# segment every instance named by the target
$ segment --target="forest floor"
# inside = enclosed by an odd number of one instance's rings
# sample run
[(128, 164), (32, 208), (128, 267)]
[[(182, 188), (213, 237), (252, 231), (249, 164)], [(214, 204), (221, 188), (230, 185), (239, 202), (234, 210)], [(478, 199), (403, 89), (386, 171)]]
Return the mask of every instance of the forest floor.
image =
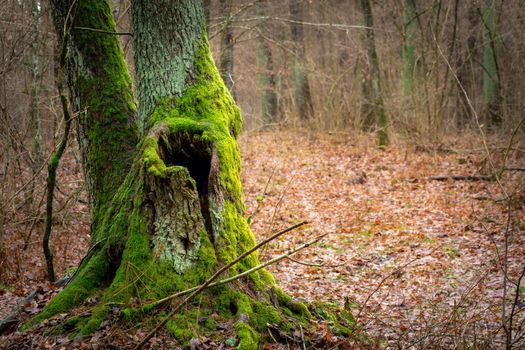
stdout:
[[(261, 252), (261, 260), (266, 260), (324, 233), (329, 235), (316, 245), (270, 268), (282, 288), (294, 296), (309, 300), (320, 300), (346, 305), (371, 336), (379, 340), (381, 347), (422, 348), (472, 344), (482, 348), (502, 347), (506, 335), (501, 323), (513, 310), (513, 325), (523, 322), (525, 314), (525, 289), (522, 285), (516, 297), (516, 283), (525, 266), (525, 173), (521, 171), (506, 171), (500, 181), (436, 181), (429, 177), (441, 175), (487, 175), (500, 165), (505, 144), (489, 143), (489, 149), (504, 148), (488, 157), (479, 138), (466, 136), (447, 140), (437, 146), (401, 140), (385, 150), (377, 149), (369, 138), (341, 133), (330, 134), (299, 131), (278, 132), (244, 133), (240, 138), (243, 167), (242, 178), (247, 209), (257, 241), (273, 232), (302, 220), (310, 222), (307, 227), (290, 233), (273, 242)], [(6, 226), (6, 249), (0, 271), (0, 319), (6, 316), (21, 297), (38, 288), (40, 300), (53, 291), (44, 281), (44, 260), (40, 251), (40, 234), (42, 222), (18, 219)], [(58, 273), (62, 273), (79, 262), (86, 250), (89, 240), (89, 219), (79, 164), (70, 152), (61, 168), (58, 198), (58, 211), (53, 243)], [(525, 168), (522, 141), (510, 155), (506, 165), (510, 168)], [(525, 346), (523, 326), (511, 335), (516, 347)], [(23, 250), (24, 238), (30, 233), (27, 250)], [(39, 305), (36, 299), (30, 308), (38, 311)]]

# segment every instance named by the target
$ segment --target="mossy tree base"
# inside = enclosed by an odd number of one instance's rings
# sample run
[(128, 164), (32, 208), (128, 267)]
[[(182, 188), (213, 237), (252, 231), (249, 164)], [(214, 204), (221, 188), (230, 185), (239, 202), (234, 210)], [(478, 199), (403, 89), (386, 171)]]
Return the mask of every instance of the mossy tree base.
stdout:
[[(195, 83), (187, 89), (182, 97), (160, 99), (148, 122), (148, 128), (139, 145), (137, 155), (129, 173), (112, 199), (103, 206), (95, 219), (98, 223), (93, 234), (93, 247), (68, 286), (47, 305), (44, 310), (25, 326), (29, 326), (78, 306), (89, 296), (95, 298), (97, 302), (90, 305), (89, 317), (78, 317), (69, 321), (66, 328), (77, 334), (86, 335), (96, 331), (112, 310), (117, 307), (125, 320), (158, 322), (158, 309), (152, 307), (151, 303), (174, 293), (204, 283), (218, 267), (229, 263), (255, 245), (255, 239), (244, 217), (244, 207), (240, 182), (240, 158), (236, 140), (241, 126), (240, 113), (222, 81), (211, 58), (207, 41), (203, 39), (195, 58)], [(167, 327), (180, 341), (186, 341), (206, 331), (213, 331), (215, 323), (234, 319), (239, 349), (257, 349), (260, 341), (267, 333), (268, 324), (290, 331), (299, 323), (305, 328), (312, 315), (305, 305), (292, 299), (277, 287), (272, 276), (264, 268), (246, 278), (207, 290), (195, 298), (187, 308), (167, 323)], [(229, 271), (230, 276), (260, 265), (258, 254), (254, 252), (234, 265)], [(329, 322), (338, 321), (332, 317)]]
[[(239, 110), (223, 82), (211, 57), (204, 27), (201, 2), (182, 0), (168, 4), (162, 0), (133, 1), (132, 15), (139, 108), (139, 125), (135, 124), (135, 108), (132, 97), (130, 79), (117, 37), (72, 27), (71, 53), (82, 54), (70, 62), (70, 67), (88, 67), (84, 70), (68, 69), (73, 98), (84, 103), (81, 107), (92, 114), (85, 128), (79, 128), (81, 137), (89, 137), (90, 147), (83, 147), (87, 179), (92, 192), (92, 247), (67, 286), (35, 317), (27, 323), (26, 328), (80, 306), (82, 312), (64, 322), (61, 330), (87, 336), (99, 329), (103, 321), (118, 311), (122, 321), (150, 328), (155, 326), (169, 306), (155, 307), (155, 301), (203, 283), (222, 267), (232, 265), (226, 273), (233, 276), (261, 265), (256, 251), (235, 263), (236, 259), (255, 246), (255, 239), (245, 218), (240, 176), (240, 157), (236, 139), (240, 131), (242, 122)], [(270, 328), (291, 332), (298, 325), (307, 328), (313, 314), (305, 305), (292, 299), (278, 288), (271, 274), (262, 269), (244, 278), (205, 290), (187, 303), (184, 309), (167, 323), (167, 329), (183, 342), (205, 332), (213, 332), (217, 322), (232, 322), (240, 349), (256, 349)], [(78, 2), (79, 17), (75, 17), (75, 24), (110, 32), (116, 31), (108, 2), (96, 0)], [(73, 2), (52, 1), (57, 31), (62, 36), (61, 29)], [(345, 328), (335, 316), (322, 316), (342, 333)], [(77, 22), (82, 17), (89, 21)], [(138, 142), (139, 131), (143, 134)]]

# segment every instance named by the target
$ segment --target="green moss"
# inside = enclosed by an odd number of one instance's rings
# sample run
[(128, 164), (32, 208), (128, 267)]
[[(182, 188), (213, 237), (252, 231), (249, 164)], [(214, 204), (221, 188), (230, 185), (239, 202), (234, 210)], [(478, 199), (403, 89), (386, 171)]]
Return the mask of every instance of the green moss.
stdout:
[(97, 217), (101, 211), (100, 205), (110, 201), (131, 167), (133, 155), (138, 142), (139, 130), (135, 122), (136, 107), (133, 98), (131, 79), (119, 40), (117, 36), (100, 34), (76, 28), (83, 27), (115, 32), (116, 26), (108, 2), (104, 0), (97, 0), (88, 2), (78, 2), (76, 10), (83, 16), (74, 16), (72, 43), (75, 47), (70, 58), (75, 69), (75, 97), (80, 103), (79, 108), (82, 112), (78, 119), (83, 131), (81, 148), (86, 156), (86, 170), (94, 201), (93, 211), (94, 217), (94, 225), (98, 224)]
[(178, 320), (174, 320), (167, 322), (166, 326), (167, 328), (178, 340), (184, 342), (182, 343), (187, 343), (190, 339), (194, 337), (194, 331), (187, 327), (190, 325), (186, 322), (182, 323), (180, 319), (176, 319)]
[(215, 331), (217, 327), (216, 326), (216, 322), (212, 319), (208, 317), (209, 318), (206, 318), (203, 324), (203, 327), (207, 330), (211, 331)]
[(281, 289), (277, 287), (274, 287), (273, 290), (275, 293), (280, 304), (283, 305), (291, 311), (293, 312), (291, 316), (298, 317), (298, 316), (303, 320), (307, 320), (312, 318), (312, 316), (308, 309), (308, 307), (303, 303), (299, 301), (293, 299)]
[(257, 350), (259, 347), (259, 342), (260, 338), (257, 332), (245, 322), (237, 322), (235, 326), (239, 340), (239, 344), (237, 349), (242, 350)]
[(92, 315), (87, 322), (83, 325), (79, 331), (81, 335), (88, 335), (94, 332), (99, 328), (101, 324), (106, 318), (109, 313), (110, 309), (108, 305), (102, 304), (97, 304), (92, 311)]
[(343, 309), (342, 310), (337, 307), (332, 307), (326, 304), (321, 303), (317, 303), (312, 307), (315, 309), (315, 313), (318, 315), (328, 323), (331, 329), (335, 334), (343, 336), (354, 336), (359, 337), (361, 332), (357, 332), (353, 329), (355, 326), (355, 321), (351, 313)]
[(165, 176), (166, 166), (164, 162), (160, 157), (158, 153), (158, 143), (156, 137), (147, 137), (144, 142), (143, 161), (146, 168), (148, 172), (152, 173), (154, 176), (163, 177)]
[(253, 312), (250, 316), (251, 323), (259, 331), (263, 332), (266, 328), (268, 324), (276, 324), (281, 322), (282, 318), (279, 314), (274, 306), (260, 301), (252, 301)]

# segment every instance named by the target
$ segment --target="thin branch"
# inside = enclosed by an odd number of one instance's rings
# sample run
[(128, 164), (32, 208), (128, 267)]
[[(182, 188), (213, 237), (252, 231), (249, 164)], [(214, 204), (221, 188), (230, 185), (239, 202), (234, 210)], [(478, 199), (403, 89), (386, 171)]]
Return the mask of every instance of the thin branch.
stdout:
[[(256, 16), (252, 17), (235, 19), (231, 19), (229, 18), (225, 21), (236, 22), (241, 22), (264, 21), (278, 21), (288, 23), (299, 24), (307, 26), (321, 27), (328, 28), (332, 28), (341, 30), (356, 29), (375, 29), (370, 27), (359, 25), (354, 25), (335, 23), (324, 23), (301, 21), (285, 18), (280, 17), (262, 16)], [(209, 27), (212, 28), (221, 25), (224, 21), (215, 24)]]
[(125, 36), (125, 35), (129, 36), (133, 36), (133, 33), (129, 32), (115, 32), (98, 29), (94, 28), (84, 27), (73, 27), (73, 29), (77, 30), (81, 30), (94, 32), (98, 33), (114, 35), (120, 35)]
[(456, 175), (453, 175), (449, 176), (432, 176), (427, 178), (430, 180), (443, 181), (447, 180), (466, 181), (494, 181), (496, 180), (496, 176), (492, 175), (470, 175), (464, 176)]
[(315, 267), (331, 268), (343, 266), (347, 264), (349, 262), (347, 261), (337, 264), (332, 264), (330, 265), (326, 264), (326, 262), (319, 264), (307, 262), (300, 261), (290, 257), (287, 257), (287, 259), (297, 264), (306, 266)]
[[(381, 279), (375, 288), (367, 296), (359, 311), (357, 316), (355, 317), (356, 323), (357, 324), (359, 320), (360, 316), (366, 307), (366, 306), (368, 302), (371, 298), (381, 287), (389, 278), (396, 275), (409, 265), (413, 263), (413, 262), (422, 258), (422, 257), (418, 256), (414, 258), (396, 268), (390, 273)], [(428, 254), (429, 256), (432, 252)]]
[[(303, 244), (285, 253), (267, 261), (250, 269), (238, 274), (222, 280), (210, 284), (205, 288), (210, 288), (227, 283), (234, 281), (241, 278), (249, 275), (259, 270), (268, 266), (276, 263), (285, 258), (291, 259), (290, 256), (316, 243), (323, 238), (329, 234), (327, 233), (319, 236), (313, 240)], [(155, 301), (152, 305), (157, 306), (165, 303), (166, 302), (194, 291), (202, 286), (197, 286), (192, 288), (182, 291), (176, 293), (159, 300)]]

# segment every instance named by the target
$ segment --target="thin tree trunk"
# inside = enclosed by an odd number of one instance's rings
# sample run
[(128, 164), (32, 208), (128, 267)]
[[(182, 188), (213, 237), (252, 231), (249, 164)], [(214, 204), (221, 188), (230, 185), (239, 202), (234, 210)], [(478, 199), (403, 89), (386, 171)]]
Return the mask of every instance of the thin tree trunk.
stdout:
[(304, 40), (304, 29), (302, 23), (304, 15), (303, 10), (304, 2), (297, 0), (292, 0), (290, 3), (290, 9), (291, 17), (294, 22), (291, 22), (291, 34), (295, 49), (294, 52), (293, 77), (295, 88), (295, 100), (299, 115), (302, 120), (308, 120), (312, 118), (314, 114), (313, 106), (308, 76), (304, 70), (303, 64), (305, 55)]
[[(468, 5), (467, 13), (468, 23), (467, 46), (465, 51), (462, 55), (458, 55), (457, 64), (457, 74), (459, 83), (464, 88), (471, 100), (474, 100), (474, 91), (476, 75), (474, 73), (474, 68), (478, 66), (474, 61), (474, 57), (478, 57), (478, 44), (477, 39), (479, 31), (478, 27), (479, 25), (480, 17), (478, 14), (479, 10), (476, 4), (473, 3)], [(457, 120), (457, 124), (460, 128), (463, 127), (472, 121), (472, 114), (467, 97), (458, 85), (457, 101), (457, 109), (459, 114)]]
[[(258, 36), (257, 49), (257, 63), (259, 71), (259, 79), (260, 87), (262, 92), (261, 97), (261, 115), (264, 124), (274, 124), (279, 120), (276, 89), (276, 80), (274, 70), (272, 53), (270, 47), (263, 34), (265, 33), (265, 26), (263, 22), (258, 26), (262, 34)], [(264, 7), (267, 2), (262, 0), (259, 0), (257, 4), (257, 15), (261, 17), (265, 16), (266, 14)]]
[(234, 35), (230, 17), (232, 14), (232, 0), (220, 0), (221, 9), (224, 11), (224, 19), (225, 23), (222, 28), (220, 62), (220, 72), (223, 80), (234, 98), (236, 97), (235, 91), (234, 68)]
[[(373, 89), (371, 90), (366, 90), (365, 100), (373, 101), (373, 115), (375, 124), (377, 128), (378, 144), (381, 147), (388, 145), (388, 124), (385, 112), (383, 98), (380, 76), (379, 62), (376, 50), (375, 43), (373, 18), (371, 6), (369, 0), (361, 0), (361, 6), (364, 18), (364, 23), (366, 27), (365, 43), (369, 64), (368, 77), (371, 81)], [(365, 118), (365, 124), (368, 122)]]
[(483, 15), (483, 59), (484, 73), (483, 80), (485, 107), (488, 123), (494, 125), (502, 123), (499, 109), (500, 97), (499, 73), (498, 70), (496, 44), (496, 24), (494, 0), (485, 0)]
[(65, 79), (65, 63), (67, 42), (63, 41), (59, 55), (60, 66), (57, 75), (57, 85), (61, 102), (64, 120), (64, 127), (63, 136), (57, 148), (52, 154), (48, 166), (47, 188), (46, 209), (45, 225), (43, 239), (43, 250), (46, 262), (47, 277), (50, 282), (55, 282), (55, 277), (53, 258), (53, 253), (49, 246), (49, 242), (52, 228), (53, 216), (53, 206), (54, 192), (57, 180), (56, 178), (58, 166), (67, 146), (72, 120), (69, 111), (68, 102), (63, 89), (63, 82)]
[(32, 144), (31, 148), (32, 158), (32, 169), (34, 174), (41, 166), (43, 161), (42, 148), (41, 119), (40, 115), (41, 73), (40, 53), (41, 41), (41, 5), (40, 0), (33, 0), (32, 7), (32, 15), (34, 35), (35, 35), (31, 46), (31, 91), (30, 102)]
[(404, 46), (403, 55), (404, 59), (403, 76), (403, 92), (405, 96), (412, 96), (416, 74), (416, 40), (417, 18), (417, 13), (415, 0), (404, 0)]

